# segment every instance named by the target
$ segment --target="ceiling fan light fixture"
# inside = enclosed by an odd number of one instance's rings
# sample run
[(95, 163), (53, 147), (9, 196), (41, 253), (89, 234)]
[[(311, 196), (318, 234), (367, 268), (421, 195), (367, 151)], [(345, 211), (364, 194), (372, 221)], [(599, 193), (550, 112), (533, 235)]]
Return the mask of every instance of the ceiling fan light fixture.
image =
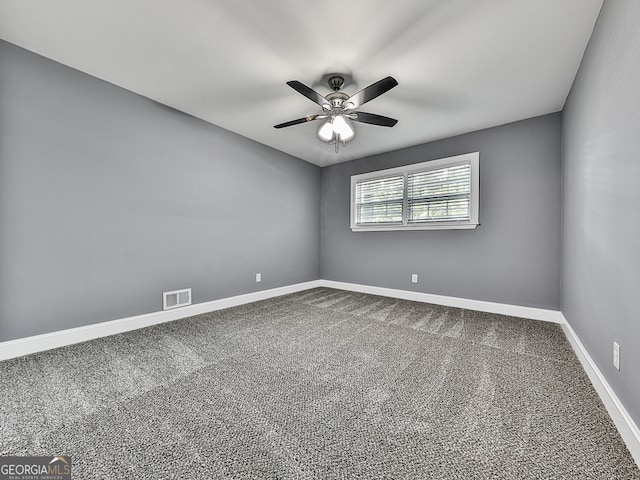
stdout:
[(322, 107), (322, 113), (308, 116), (279, 124), (273, 127), (278, 129), (322, 119), (326, 119), (317, 131), (319, 139), (334, 146), (337, 154), (340, 145), (346, 146), (346, 143), (355, 137), (355, 131), (350, 121), (388, 127), (392, 127), (397, 123), (395, 119), (375, 114), (357, 111), (360, 106), (378, 97), (398, 85), (397, 81), (389, 76), (370, 85), (350, 96), (340, 90), (344, 84), (344, 76), (335, 74), (330, 76), (328, 83), (333, 92), (323, 96), (316, 91), (296, 80), (285, 82), (292, 88), (318, 105)]
[(350, 140), (354, 137), (355, 133), (353, 129), (342, 115), (337, 115), (333, 122), (333, 129), (335, 133), (340, 139), (340, 141), (344, 143)]
[(332, 122), (332, 118), (323, 123), (318, 132), (319, 137), (322, 141), (329, 142), (333, 139), (334, 135), (334, 128)]

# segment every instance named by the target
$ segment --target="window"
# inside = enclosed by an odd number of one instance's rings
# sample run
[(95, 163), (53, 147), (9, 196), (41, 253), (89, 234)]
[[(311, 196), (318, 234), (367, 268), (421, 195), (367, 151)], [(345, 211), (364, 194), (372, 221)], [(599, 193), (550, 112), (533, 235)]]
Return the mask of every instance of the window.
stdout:
[(454, 229), (475, 228), (478, 224), (479, 152), (466, 154), (412, 165), (351, 176), (351, 230), (356, 231), (389, 230)]

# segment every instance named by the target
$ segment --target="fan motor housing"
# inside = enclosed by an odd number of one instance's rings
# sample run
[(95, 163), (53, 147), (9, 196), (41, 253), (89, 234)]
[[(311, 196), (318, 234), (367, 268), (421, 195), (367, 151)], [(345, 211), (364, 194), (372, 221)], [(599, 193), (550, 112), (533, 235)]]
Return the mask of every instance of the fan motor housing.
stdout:
[(345, 101), (349, 98), (349, 96), (341, 92), (336, 91), (325, 96), (326, 100), (329, 101), (330, 105), (334, 108), (338, 108), (342, 106)]

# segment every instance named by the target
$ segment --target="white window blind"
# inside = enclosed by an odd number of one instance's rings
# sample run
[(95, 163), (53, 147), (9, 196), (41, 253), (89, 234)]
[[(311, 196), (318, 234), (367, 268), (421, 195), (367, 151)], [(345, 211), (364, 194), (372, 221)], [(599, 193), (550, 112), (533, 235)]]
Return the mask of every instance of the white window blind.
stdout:
[(389, 230), (451, 228), (475, 228), (478, 224), (479, 152), (467, 154), (412, 165), (351, 176), (351, 230)]
[(374, 224), (401, 224), (403, 219), (404, 187), (404, 175), (375, 179), (371, 180), (359, 182), (356, 187), (356, 211), (357, 223), (361, 225)]
[(470, 163), (409, 174), (407, 178), (408, 186), (407, 196), (408, 210), (408, 223), (453, 221), (469, 221), (470, 217), (471, 169)]

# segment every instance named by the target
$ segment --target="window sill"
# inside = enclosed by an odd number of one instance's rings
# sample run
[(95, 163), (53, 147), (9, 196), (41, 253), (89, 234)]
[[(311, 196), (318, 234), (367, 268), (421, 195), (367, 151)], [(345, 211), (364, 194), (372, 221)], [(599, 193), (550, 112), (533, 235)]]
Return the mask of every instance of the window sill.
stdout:
[(425, 230), (451, 230), (470, 229), (474, 229), (481, 224), (477, 223), (471, 224), (465, 223), (463, 224), (435, 224), (427, 225), (429, 224), (417, 225), (391, 225), (385, 226), (381, 225), (363, 226), (351, 226), (351, 230), (354, 232), (379, 231), (402, 231)]

